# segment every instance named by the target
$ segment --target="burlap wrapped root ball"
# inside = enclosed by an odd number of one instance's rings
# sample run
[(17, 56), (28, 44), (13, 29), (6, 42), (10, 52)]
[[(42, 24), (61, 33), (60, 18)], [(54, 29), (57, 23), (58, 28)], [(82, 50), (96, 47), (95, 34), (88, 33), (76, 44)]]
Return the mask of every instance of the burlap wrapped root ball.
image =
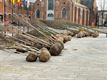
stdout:
[(86, 36), (85, 35), (84, 31), (80, 31), (77, 35), (77, 38), (81, 38)]
[(39, 61), (41, 62), (45, 62), (49, 61), (51, 57), (50, 52), (46, 49), (48, 48), (43, 48), (40, 50)]
[(61, 49), (64, 49), (64, 43), (60, 41), (56, 41), (61, 44)]
[(64, 35), (62, 34), (57, 34), (56, 36), (56, 40), (57, 42), (61, 42), (63, 45), (64, 41)]
[(91, 33), (91, 35), (94, 39), (95, 38), (99, 36), (99, 33), (98, 32), (95, 32)]
[(66, 36), (65, 34), (64, 39), (63, 43), (64, 42), (65, 43), (69, 41), (71, 41), (72, 36), (71, 38), (71, 36)]
[(72, 36), (76, 36), (79, 32), (79, 30), (77, 29), (73, 30), (72, 31), (74, 35)]
[(90, 33), (86, 31), (84, 31), (85, 37), (91, 36), (90, 35)]
[(59, 42), (57, 42), (51, 46), (49, 51), (52, 56), (58, 56), (61, 52), (64, 47), (63, 43)]
[(64, 36), (60, 36), (62, 37), (58, 37), (55, 43), (58, 42), (62, 45), (62, 49), (64, 49)]
[(58, 37), (57, 40), (58, 41), (62, 43), (64, 43), (64, 37), (62, 36), (63, 37)]
[(38, 54), (34, 52), (30, 52), (26, 58), (26, 61), (29, 62), (35, 62), (37, 60), (38, 56)]
[(90, 34), (88, 31), (82, 31), (83, 35), (84, 33), (83, 37), (87, 37), (91, 35)]
[(74, 34), (74, 33), (68, 30), (64, 30), (63, 34), (66, 35), (73, 36)]

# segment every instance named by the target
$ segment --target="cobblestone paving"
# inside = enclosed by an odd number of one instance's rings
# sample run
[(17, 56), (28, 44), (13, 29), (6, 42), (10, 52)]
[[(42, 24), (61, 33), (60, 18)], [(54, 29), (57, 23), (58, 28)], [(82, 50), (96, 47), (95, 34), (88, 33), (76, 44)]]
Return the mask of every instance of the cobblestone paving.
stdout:
[(73, 38), (72, 41), (69, 42), (65, 44), (65, 49), (63, 50), (61, 55), (57, 57), (52, 57), (50, 61), (46, 63), (41, 63), (38, 61), (33, 63), (29, 63), (25, 61), (25, 58), (27, 54), (15, 54), (13, 50), (7, 51), (9, 50), (1, 51), (0, 52), (0, 80), (107, 80), (107, 38), (104, 36), (106, 35), (101, 34), (99, 38), (85, 38), (79, 39)]

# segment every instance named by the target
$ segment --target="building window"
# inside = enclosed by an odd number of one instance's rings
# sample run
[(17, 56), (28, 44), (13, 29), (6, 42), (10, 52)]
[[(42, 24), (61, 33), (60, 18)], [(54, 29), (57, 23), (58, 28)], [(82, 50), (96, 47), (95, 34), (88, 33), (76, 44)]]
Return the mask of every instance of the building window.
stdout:
[(53, 17), (54, 16), (51, 12), (50, 14), (49, 12), (48, 17)]
[(62, 17), (66, 17), (67, 16), (67, 12), (65, 8), (63, 8), (62, 11)]
[(53, 10), (53, 2), (54, 4), (53, 0), (48, 0), (48, 10)]
[(0, 15), (0, 21), (3, 21), (3, 15)]
[(40, 18), (40, 12), (39, 8), (36, 12), (36, 17), (39, 18)]

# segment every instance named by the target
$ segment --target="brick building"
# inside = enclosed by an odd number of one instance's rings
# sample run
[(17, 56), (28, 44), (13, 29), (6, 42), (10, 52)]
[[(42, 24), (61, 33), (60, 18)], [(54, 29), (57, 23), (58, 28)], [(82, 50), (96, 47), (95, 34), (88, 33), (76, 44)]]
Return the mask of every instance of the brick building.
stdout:
[(90, 20), (89, 23), (90, 25), (95, 26), (97, 21), (97, 9), (96, 0), (80, 0), (80, 2), (83, 6), (84, 5), (88, 7), (90, 11), (90, 15), (89, 20)]
[(3, 14), (3, 5), (1, 0), (0, 1), (0, 21), (2, 21), (3, 17), (2, 12)]
[[(14, 6), (14, 7), (11, 6), (11, 3), (9, 3), (9, 0), (6, 0), (6, 14), (11, 14), (12, 12), (12, 8), (13, 8), (14, 12), (15, 13), (27, 15), (28, 12), (28, 14), (33, 16), (33, 18), (38, 18), (46, 20), (50, 20), (61, 19), (77, 24), (84, 25), (95, 25), (96, 23), (96, 0), (36, 0), (34, 4), (32, 3), (30, 3), (30, 8), (28, 9), (24, 9), (23, 4), (23, 0), (21, 2), (21, 6), (19, 7), (18, 8), (16, 3)], [(0, 18), (2, 18), (1, 16), (3, 16), (3, 4), (2, 0), (0, 0), (0, 14)]]
[[(4, 0), (0, 0), (0, 21), (3, 21), (3, 18), (6, 17), (5, 15), (9, 15), (11, 13), (11, 9), (9, 8), (9, 3), (8, 3), (8, 0), (7, 1), (5, 1), (5, 3), (4, 3)], [(9, 17), (5, 18), (6, 19)], [(5, 5), (4, 4), (5, 4)]]
[(33, 11), (33, 3), (30, 2), (30, 4), (29, 8), (25, 7), (24, 6), (24, 1), (22, 0), (20, 3), (20, 4), (19, 8), (17, 3), (13, 5), (12, 4), (10, 1), (11, 0), (5, 0), (5, 9), (4, 6), (4, 1), (2, 0), (0, 0), (0, 21), (2, 21), (4, 17), (4, 12), (6, 14), (6, 18), (5, 19), (9, 20), (9, 14), (13, 14), (12, 13), (13, 10), (13, 13), (22, 14), (26, 16), (27, 15), (32, 15), (33, 14), (32, 9)]
[(42, 19), (47, 20), (63, 19), (70, 22), (77, 24), (84, 25), (89, 25), (89, 18), (90, 12), (88, 8), (86, 6), (79, 4), (80, 0), (75, 0), (77, 1), (73, 0), (36, 0), (34, 4), (33, 15), (33, 17)]

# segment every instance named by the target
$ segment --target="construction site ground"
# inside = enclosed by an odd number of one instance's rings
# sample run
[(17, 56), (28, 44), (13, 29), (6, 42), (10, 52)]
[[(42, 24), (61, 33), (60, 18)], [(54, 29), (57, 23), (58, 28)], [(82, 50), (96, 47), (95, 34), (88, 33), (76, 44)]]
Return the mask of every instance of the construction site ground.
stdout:
[(65, 46), (64, 50), (63, 50), (61, 55), (56, 57), (51, 57), (51, 59), (50, 61), (46, 63), (42, 63), (38, 61), (36, 62), (30, 63), (26, 62), (26, 60), (25, 59), (28, 54), (26, 53), (22, 53), (18, 54), (14, 53), (16, 51), (14, 50), (0, 50), (0, 80), (107, 80), (107, 39), (105, 34), (99, 34), (101, 35), (97, 38), (92, 38), (90, 37), (78, 39), (76, 38), (71, 38), (73, 39), (69, 42), (65, 44)]

